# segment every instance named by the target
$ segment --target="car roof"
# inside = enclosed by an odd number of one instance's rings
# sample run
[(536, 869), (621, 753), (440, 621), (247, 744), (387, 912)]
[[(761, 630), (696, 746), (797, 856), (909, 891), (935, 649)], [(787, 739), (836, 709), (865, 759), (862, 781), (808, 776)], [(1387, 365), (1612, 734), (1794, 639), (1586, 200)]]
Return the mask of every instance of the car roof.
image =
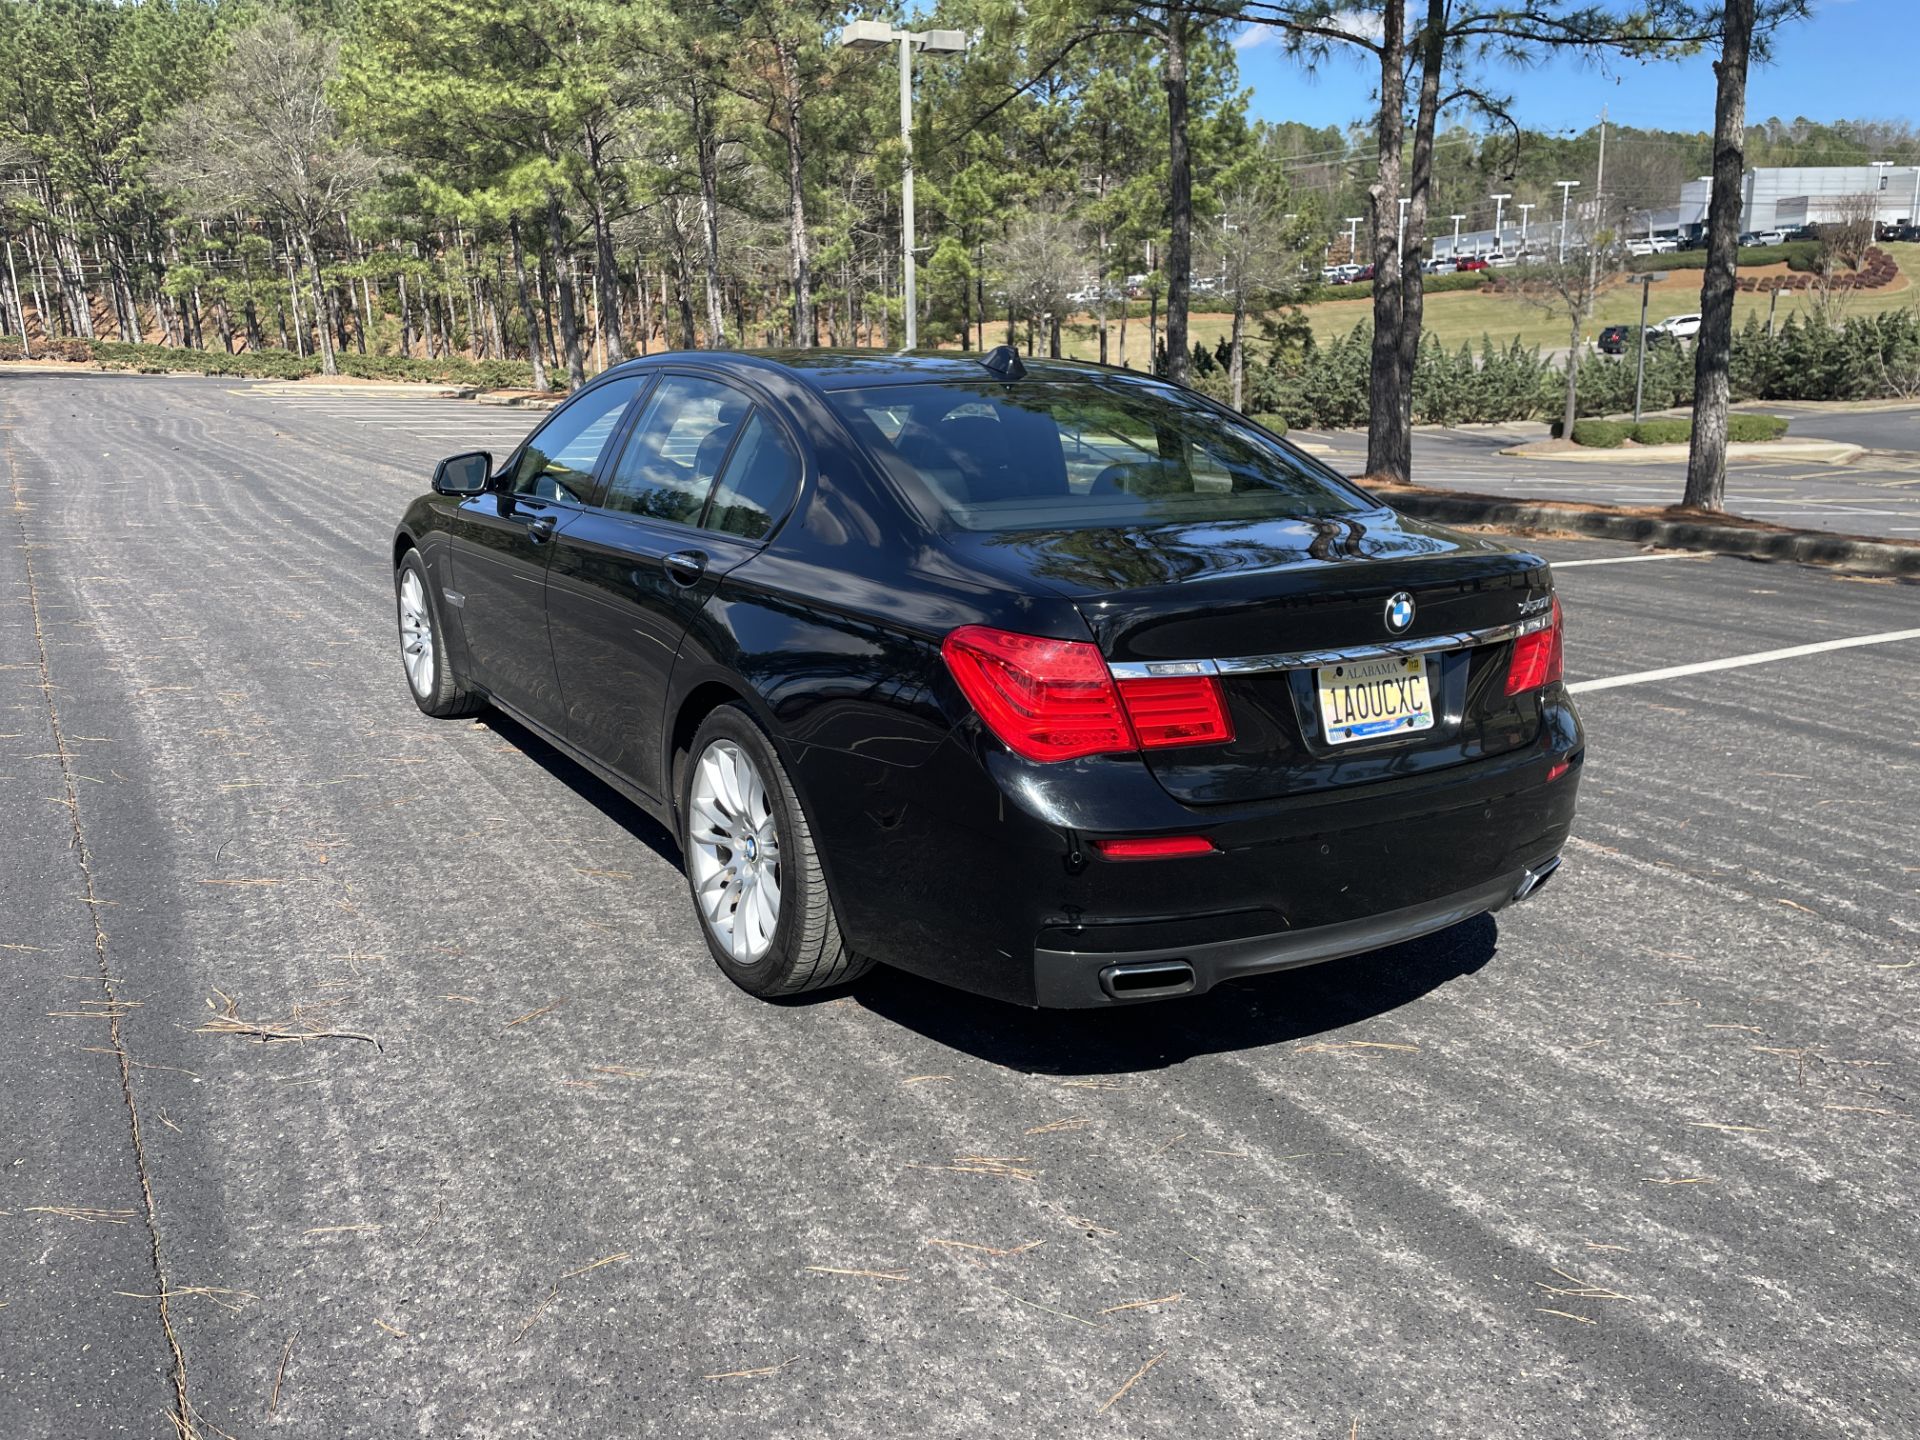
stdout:
[[(912, 383), (992, 383), (999, 378), (985, 368), (986, 351), (887, 351), (872, 349), (797, 349), (665, 351), (626, 362), (627, 366), (651, 368), (662, 364), (687, 363), (750, 374), (771, 370), (785, 372), (822, 391)], [(1038, 381), (1130, 379), (1148, 383), (1162, 383), (1144, 373), (1090, 362), (1021, 357), (1027, 380)]]

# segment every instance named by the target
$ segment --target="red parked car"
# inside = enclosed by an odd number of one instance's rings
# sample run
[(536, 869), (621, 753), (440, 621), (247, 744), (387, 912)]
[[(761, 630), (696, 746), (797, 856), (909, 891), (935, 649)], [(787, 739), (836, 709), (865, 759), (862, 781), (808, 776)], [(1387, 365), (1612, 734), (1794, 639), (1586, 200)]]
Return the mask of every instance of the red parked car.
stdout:
[(1457, 261), (1455, 267), (1457, 272), (1469, 272), (1482, 271), (1489, 268), (1489, 261), (1481, 257), (1463, 257)]

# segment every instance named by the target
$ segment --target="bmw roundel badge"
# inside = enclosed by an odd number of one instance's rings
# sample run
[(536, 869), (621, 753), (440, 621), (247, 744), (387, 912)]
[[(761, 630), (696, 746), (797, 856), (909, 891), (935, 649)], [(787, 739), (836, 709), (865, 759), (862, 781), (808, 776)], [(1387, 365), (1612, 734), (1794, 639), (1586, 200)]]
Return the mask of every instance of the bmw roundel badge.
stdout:
[(1391, 596), (1386, 603), (1384, 617), (1387, 629), (1395, 635), (1403, 633), (1411, 626), (1415, 611), (1414, 601), (1409, 593), (1402, 591)]

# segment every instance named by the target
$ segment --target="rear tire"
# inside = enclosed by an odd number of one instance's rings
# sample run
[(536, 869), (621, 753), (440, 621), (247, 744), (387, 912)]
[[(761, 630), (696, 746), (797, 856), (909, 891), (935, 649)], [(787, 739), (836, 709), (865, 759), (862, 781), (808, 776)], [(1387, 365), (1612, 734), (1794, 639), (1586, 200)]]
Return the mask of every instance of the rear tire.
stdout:
[(434, 718), (450, 718), (475, 714), (484, 703), (467, 689), (450, 661), (440, 610), (427, 571), (418, 551), (410, 548), (402, 556), (395, 569), (395, 594), (403, 664), (409, 689), (421, 711)]
[(739, 987), (763, 999), (789, 996), (849, 982), (868, 972), (874, 962), (849, 950), (840, 931), (817, 850), (799, 798), (771, 742), (743, 706), (728, 703), (711, 712), (696, 731), (680, 780), (681, 839), (689, 888), (709, 949), (721, 970)]

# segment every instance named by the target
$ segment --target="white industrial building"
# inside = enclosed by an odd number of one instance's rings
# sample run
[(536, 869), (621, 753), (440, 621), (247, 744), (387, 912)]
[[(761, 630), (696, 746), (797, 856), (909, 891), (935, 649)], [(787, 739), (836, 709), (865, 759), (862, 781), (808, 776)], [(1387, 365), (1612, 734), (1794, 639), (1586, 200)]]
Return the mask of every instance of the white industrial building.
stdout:
[[(1839, 219), (1843, 201), (1862, 195), (1874, 196), (1878, 206), (1877, 220), (1884, 224), (1913, 224), (1920, 215), (1920, 166), (1884, 164), (1857, 166), (1758, 168), (1745, 173), (1740, 228), (1744, 233), (1782, 230)], [(1692, 237), (1704, 232), (1712, 182), (1705, 177), (1683, 184), (1678, 206), (1638, 212), (1629, 221), (1629, 235)]]

